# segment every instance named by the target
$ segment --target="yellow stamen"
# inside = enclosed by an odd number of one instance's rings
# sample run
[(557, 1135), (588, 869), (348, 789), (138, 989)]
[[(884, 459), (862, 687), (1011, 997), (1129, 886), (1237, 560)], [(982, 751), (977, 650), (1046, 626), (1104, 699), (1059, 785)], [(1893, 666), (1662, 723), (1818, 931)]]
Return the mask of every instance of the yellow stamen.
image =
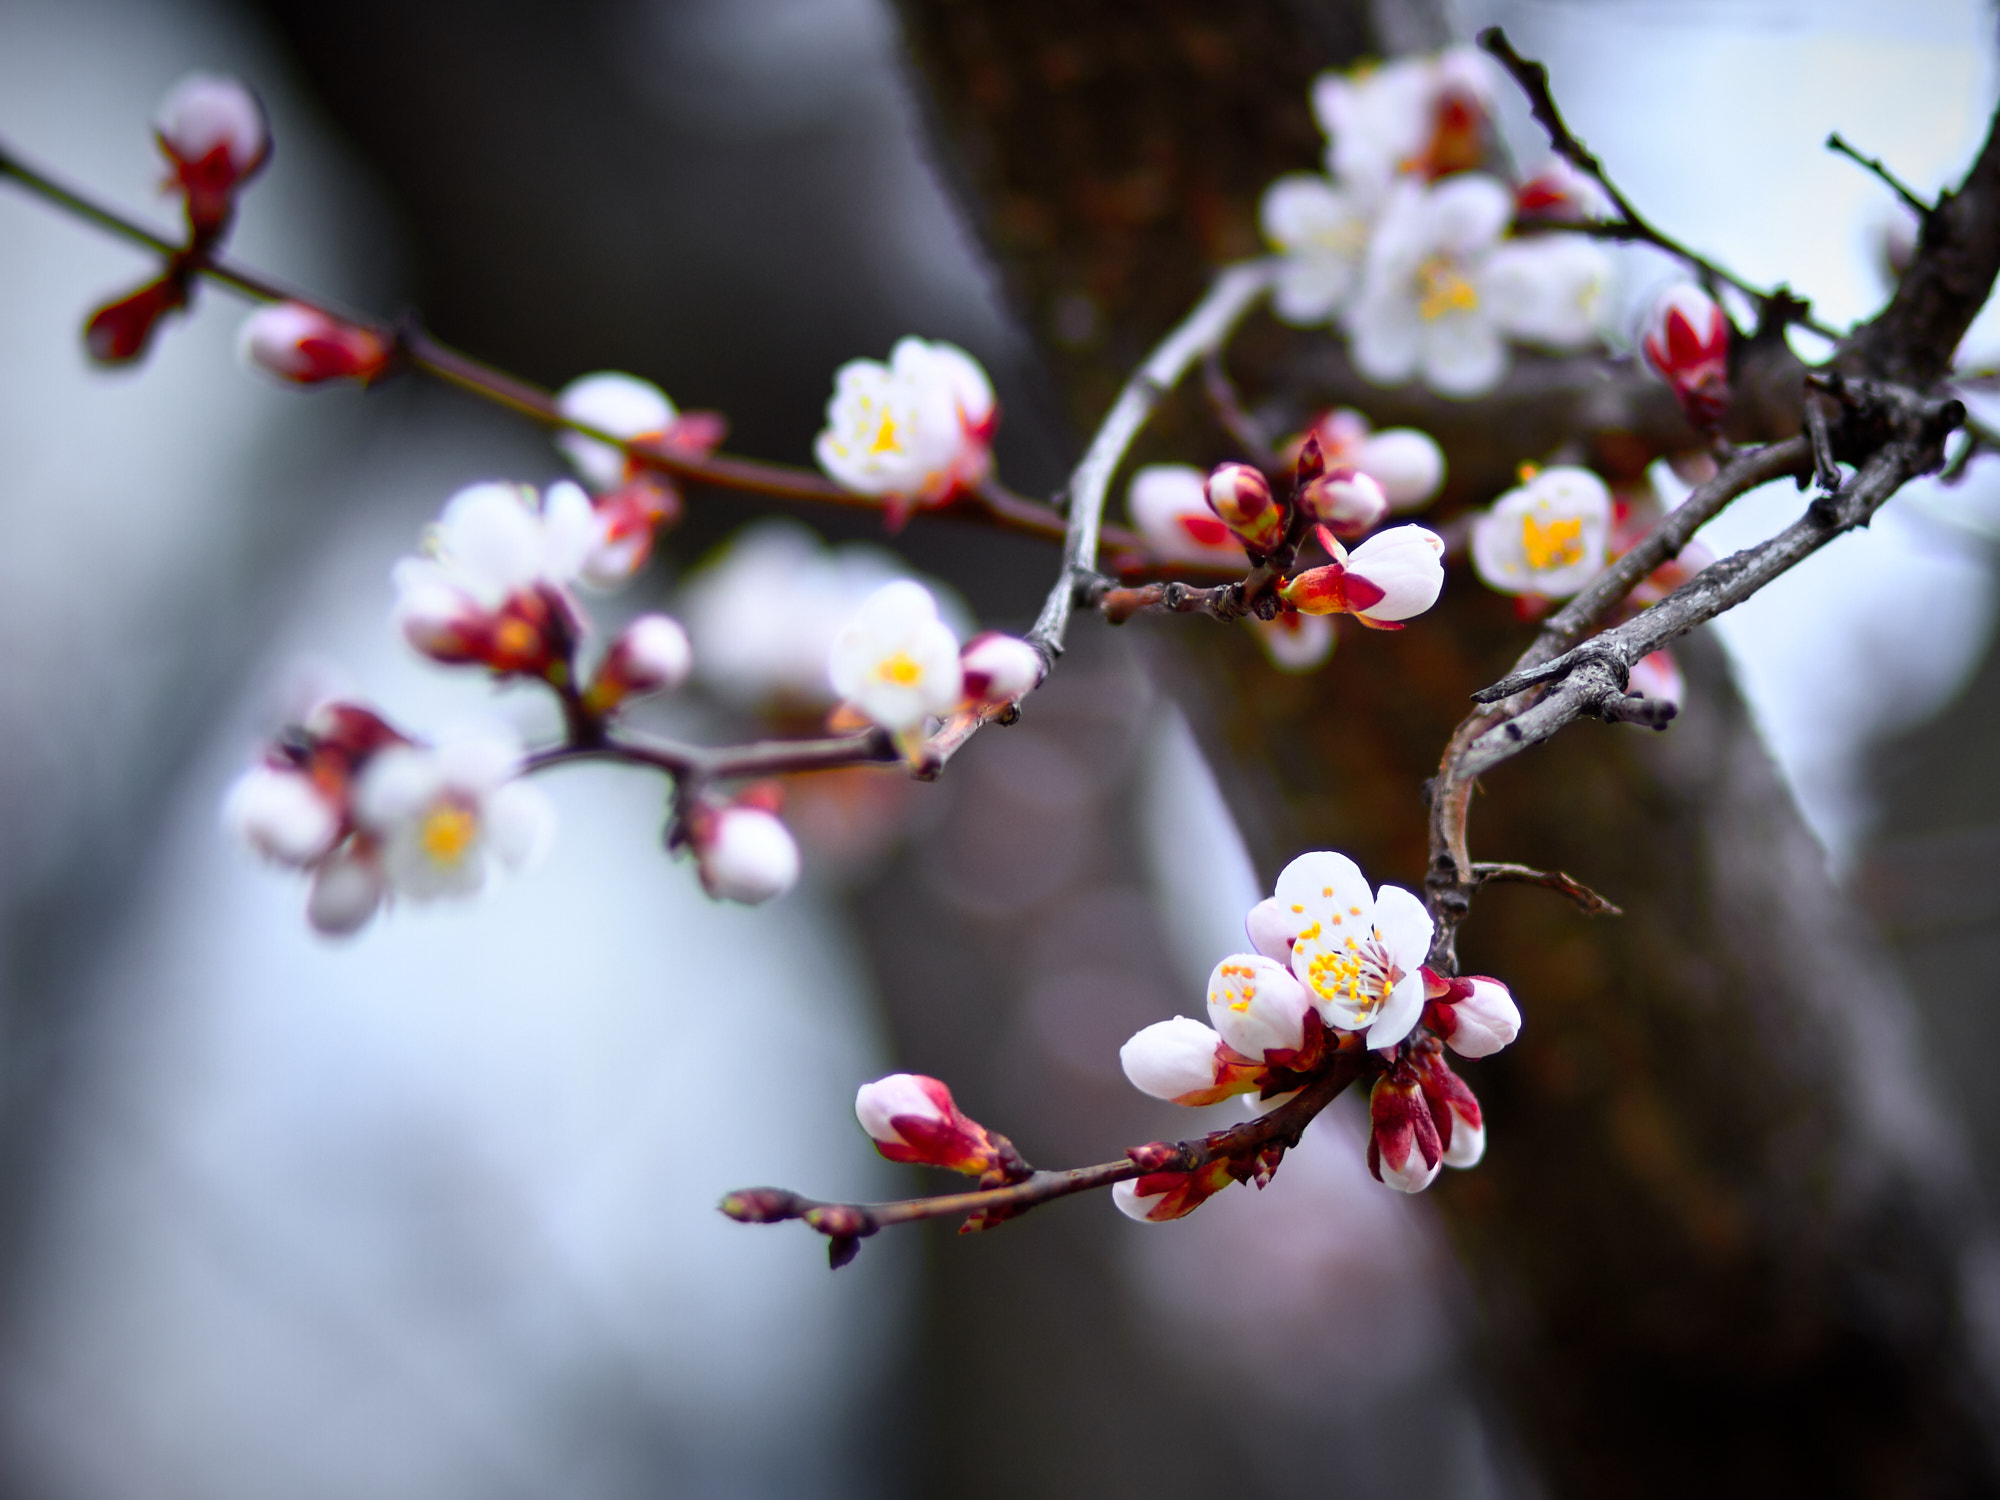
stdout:
[(870, 456), (891, 452), (900, 452), (901, 446), (896, 425), (892, 415), (884, 411), (874, 439), (869, 449)]
[(877, 673), (882, 680), (904, 687), (915, 685), (922, 676), (922, 667), (906, 653), (899, 651), (878, 664)]
[(1523, 517), (1522, 542), (1529, 568), (1537, 572), (1556, 567), (1571, 566), (1583, 558), (1582, 519), (1575, 517), (1552, 520), (1542, 525), (1532, 515)]
[(456, 865), (466, 854), (478, 835), (478, 819), (471, 810), (451, 804), (441, 804), (432, 808), (423, 818), (419, 831), (419, 844), (425, 855), (435, 863), (447, 866)]
[(1433, 321), (1451, 312), (1471, 312), (1479, 306), (1479, 297), (1473, 286), (1459, 271), (1455, 262), (1445, 256), (1434, 256), (1421, 264), (1417, 271), (1419, 290), (1419, 313), (1424, 320)]

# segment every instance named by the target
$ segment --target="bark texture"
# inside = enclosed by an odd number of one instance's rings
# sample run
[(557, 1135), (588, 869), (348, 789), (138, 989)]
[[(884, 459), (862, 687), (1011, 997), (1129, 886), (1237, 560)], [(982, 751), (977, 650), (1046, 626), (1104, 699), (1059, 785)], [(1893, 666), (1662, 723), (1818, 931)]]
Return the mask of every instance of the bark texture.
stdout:
[[(1973, 1495), (2000, 1488), (1965, 1266), (1979, 1239), (1957, 1136), (1935, 1107), (1916, 1055), (1911, 1012), (1869, 929), (1841, 904), (1710, 643), (1695, 639), (1684, 654), (1692, 684), (1686, 712), (1667, 735), (1585, 724), (1494, 774), (1472, 821), (1474, 856), (1566, 869), (1632, 913), (1593, 923), (1539, 889), (1485, 891), (1462, 938), (1468, 970), (1505, 976), (1525, 1004), (1526, 1034), (1506, 1055), (1466, 1069), (1493, 1120), (1488, 1161), (1436, 1190), (1484, 1307), (1484, 1357), (1550, 1488), (1560, 1495), (1730, 1494)], [(1256, 192), (1280, 171), (1311, 168), (1319, 146), (1304, 104), (1309, 76), (1365, 48), (1369, 32), (1356, 10), (1276, 4), (1126, 6), (1033, 0), (997, 6), (903, 0), (906, 27), (980, 219), (1030, 324), (1056, 345), (1051, 361), (1078, 422), (1088, 422), (1137, 355), (1186, 308), (1212, 265), (1251, 246)], [(1185, 620), (1139, 625), (1201, 730), (1265, 874), (1307, 847), (1348, 849), (1375, 878), (1420, 886), (1426, 858), (1420, 789), (1472, 690), (1499, 677), (1529, 637), (1507, 606), (1459, 577), (1441, 607), (1403, 635), (1348, 639), (1330, 670), (1299, 680), (1269, 671), (1242, 630)], [(1655, 397), (1613, 385), (1586, 399), (1554, 364), (1526, 365), (1495, 408), (1461, 406), (1439, 425), (1455, 478), (1441, 510), (1491, 498), (1515, 464), (1565, 449), (1619, 469), (1671, 439)], [(1967, 279), (1990, 275), (1981, 228), (1913, 298), (1943, 312), (1893, 311), (1856, 356), (1875, 373), (1928, 381), (1940, 368), (1923, 328), (1984, 297)], [(1268, 324), (1252, 326), (1235, 360), (1246, 384), (1289, 405), (1360, 394), (1336, 357)], [(1159, 435), (1184, 458), (1228, 451), (1191, 402)], [(1422, 398), (1369, 394), (1356, 402), (1383, 420), (1418, 414)]]

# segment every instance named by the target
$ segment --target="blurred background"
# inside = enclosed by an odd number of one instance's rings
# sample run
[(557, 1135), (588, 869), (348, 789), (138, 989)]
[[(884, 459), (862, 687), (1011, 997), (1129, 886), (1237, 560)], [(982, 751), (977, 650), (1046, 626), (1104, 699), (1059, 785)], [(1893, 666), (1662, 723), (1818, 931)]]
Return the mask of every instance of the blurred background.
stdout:
[[(1568, 1470), (1496, 1374), (1522, 1338), (1462, 1222), (1367, 1179), (1358, 1109), (1329, 1111), (1267, 1192), (1232, 1191), (1182, 1225), (1141, 1229), (1097, 1201), (1060, 1205), (987, 1237), (883, 1236), (837, 1276), (804, 1231), (733, 1226), (712, 1207), (726, 1189), (766, 1181), (833, 1198), (919, 1191), (915, 1172), (878, 1162), (851, 1120), (855, 1084), (899, 1066), (937, 1074), (1038, 1163), (1086, 1162), (1189, 1124), (1123, 1082), (1115, 1048), (1137, 1026), (1188, 1009), (1259, 889), (1265, 846), (1243, 836), (1151, 635), (1079, 625), (1073, 650), (1020, 727), (982, 736), (934, 787), (837, 786), (799, 815), (812, 873), (797, 893), (753, 912), (713, 905), (659, 847), (661, 787), (610, 767), (550, 777), (563, 825), (554, 858), (471, 908), (401, 912), (349, 944), (312, 938), (298, 888), (227, 845), (216, 824), (221, 791), (302, 696), (347, 681), (417, 731), (496, 712), (536, 729), (535, 708), (415, 661), (388, 629), (389, 566), (460, 484), (562, 472), (543, 436), (451, 393), (402, 381), (374, 393), (274, 391), (235, 364), (236, 305), (212, 290), (135, 373), (88, 370), (77, 333), (87, 309), (145, 273), (144, 258), (0, 190), (0, 626), (11, 646), (0, 692), (0, 1493), (25, 1496), (754, 1496), (1609, 1493)], [(1052, 492), (1077, 448), (1075, 365), (1122, 368), (1118, 308), (1043, 290), (982, 250), (981, 162), (948, 147), (885, 0), (350, 0), (0, 0), (0, 138), (26, 158), (164, 223), (147, 123), (161, 93), (191, 68), (237, 73), (264, 95), (278, 152), (241, 212), (234, 254), (283, 278), (382, 313), (416, 307), (440, 336), (539, 382), (626, 368), (731, 419), (733, 450), (806, 463), (835, 366), (914, 332), (975, 351), (1000, 388), (1000, 469), (1021, 491)], [(2000, 1099), (1984, 1082), (2000, 946), (1994, 566), (2000, 465), (1982, 460), (1959, 487), (1922, 486), (1718, 627), (1731, 672), (1831, 871), (1900, 966), (1879, 988), (1902, 1119), (1968, 1221), (2000, 1183)], [(1756, 281), (1789, 281), (1837, 325), (1880, 305), (1887, 194), (1819, 144), (1835, 128), (1928, 193), (1963, 172), (1995, 98), (1994, 18), (1985, 4), (1504, 0), (1454, 10), (1279, 4), (1331, 64), (1498, 22), (1549, 65), (1573, 123), (1653, 218)], [(791, 511), (830, 542), (887, 544), (989, 627), (1025, 627), (1052, 573), (1050, 548), (937, 519), (889, 540), (855, 517)], [(700, 494), (645, 581), (598, 618), (676, 602), (691, 568), (772, 506)], [(1970, 1227), (1953, 1231), (1950, 1324), (1974, 1375), (1995, 1368), (2000, 1262)], [(1719, 551), (1768, 535), (1797, 511), (1790, 489), (1751, 497), (1711, 530)], [(669, 711), (676, 731), (719, 738), (757, 732), (739, 704), (710, 693)], [(1311, 691), (1340, 692), (1373, 643), (1350, 641)], [(1144, 34), (1149, 7), (1100, 3), (1078, 12)], [(977, 5), (910, 7), (932, 42)], [(1266, 86), (1302, 115), (1306, 53)]]

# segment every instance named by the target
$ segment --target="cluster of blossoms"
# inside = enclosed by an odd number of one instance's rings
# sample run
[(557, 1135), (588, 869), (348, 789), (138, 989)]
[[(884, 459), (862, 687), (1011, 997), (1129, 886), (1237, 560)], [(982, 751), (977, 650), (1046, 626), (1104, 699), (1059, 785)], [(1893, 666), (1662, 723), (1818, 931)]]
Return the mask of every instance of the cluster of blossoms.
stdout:
[(1510, 366), (1509, 339), (1557, 350), (1585, 349), (1599, 339), (1611, 281), (1612, 262), (1593, 240), (1549, 227), (1594, 216), (1603, 205), (1588, 183), (1555, 162), (1518, 184), (1504, 178), (1490, 120), (1498, 80), (1492, 62), (1466, 46), (1346, 75), (1325, 74), (1314, 85), (1312, 107), (1328, 139), (1324, 174), (1290, 174), (1271, 185), (1260, 208), (1264, 233), (1282, 257), (1273, 302), (1280, 317), (1298, 325), (1332, 323), (1344, 330), (1355, 366), (1368, 380), (1395, 385), (1417, 378), (1448, 397), (1472, 397), (1493, 389)]
[(964, 351), (948, 343), (905, 337), (897, 343), (887, 364), (861, 358), (841, 366), (814, 451), (823, 470), (845, 489), (883, 499), (892, 531), (918, 508), (942, 505), (983, 482), (991, 471), (991, 441), (1000, 417), (993, 390), (985, 371)]
[[(1346, 856), (1323, 850), (1298, 857), (1279, 875), (1274, 895), (1250, 910), (1245, 926), (1253, 951), (1227, 956), (1212, 971), (1207, 994), (1208, 1023), (1181, 1016), (1146, 1027), (1120, 1049), (1124, 1071), (1135, 1086), (1152, 1096), (1195, 1107), (1243, 1094), (1260, 1113), (1286, 1101), (1338, 1052), (1374, 1054), (1382, 1066), (1371, 1096), (1370, 1169), (1379, 1180), (1408, 1193), (1427, 1187), (1442, 1165), (1470, 1167), (1484, 1154), (1484, 1125), (1477, 1102), (1443, 1059), (1443, 1045), (1473, 1059), (1495, 1053), (1518, 1035), (1520, 1016), (1505, 985), (1487, 978), (1447, 978), (1426, 967), (1433, 926), (1419, 898), (1394, 885), (1371, 890), (1360, 869)], [(1232, 1181), (1251, 1175), (1245, 1165), (1223, 1160), (1207, 1170), (1150, 1172), (1114, 1188), (1119, 1207), (1133, 1218), (1155, 1222), (1183, 1216)]]

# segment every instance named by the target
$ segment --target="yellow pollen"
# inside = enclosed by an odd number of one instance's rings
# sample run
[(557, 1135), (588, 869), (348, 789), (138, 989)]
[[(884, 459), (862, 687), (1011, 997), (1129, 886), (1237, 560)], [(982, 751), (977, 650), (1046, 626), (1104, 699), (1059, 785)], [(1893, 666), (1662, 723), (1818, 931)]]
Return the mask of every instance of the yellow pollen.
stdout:
[(868, 450), (871, 456), (885, 453), (902, 451), (896, 424), (892, 415), (884, 411), (875, 436)]
[(1294, 903), (1290, 909), (1295, 914), (1303, 913), (1305, 908), (1302, 904)]
[(425, 855), (437, 864), (450, 866), (458, 863), (468, 851), (478, 833), (478, 819), (469, 809), (449, 804), (439, 804), (426, 814), (419, 828), (419, 844)]
[(922, 667), (906, 653), (899, 651), (881, 662), (877, 669), (877, 674), (882, 680), (901, 686), (911, 686), (918, 682), (922, 675)]
[(1540, 471), (1539, 466), (1531, 462), (1523, 462), (1517, 468), (1517, 478), (1519, 483), (1525, 485), (1532, 481)]
[(1357, 905), (1353, 905), (1348, 908), (1348, 915), (1360, 915), (1362, 909)]
[(1545, 526), (1532, 516), (1524, 516), (1522, 523), (1522, 542), (1529, 568), (1535, 571), (1574, 565), (1583, 558), (1582, 519), (1575, 517), (1551, 520)]
[(1331, 887), (1324, 887), (1322, 893), (1323, 897), (1332, 897), (1333, 892)]
[(1479, 306), (1478, 294), (1449, 257), (1435, 256), (1418, 266), (1417, 277), (1420, 291), (1419, 312), (1424, 321), (1433, 321), (1451, 312), (1471, 312)]

